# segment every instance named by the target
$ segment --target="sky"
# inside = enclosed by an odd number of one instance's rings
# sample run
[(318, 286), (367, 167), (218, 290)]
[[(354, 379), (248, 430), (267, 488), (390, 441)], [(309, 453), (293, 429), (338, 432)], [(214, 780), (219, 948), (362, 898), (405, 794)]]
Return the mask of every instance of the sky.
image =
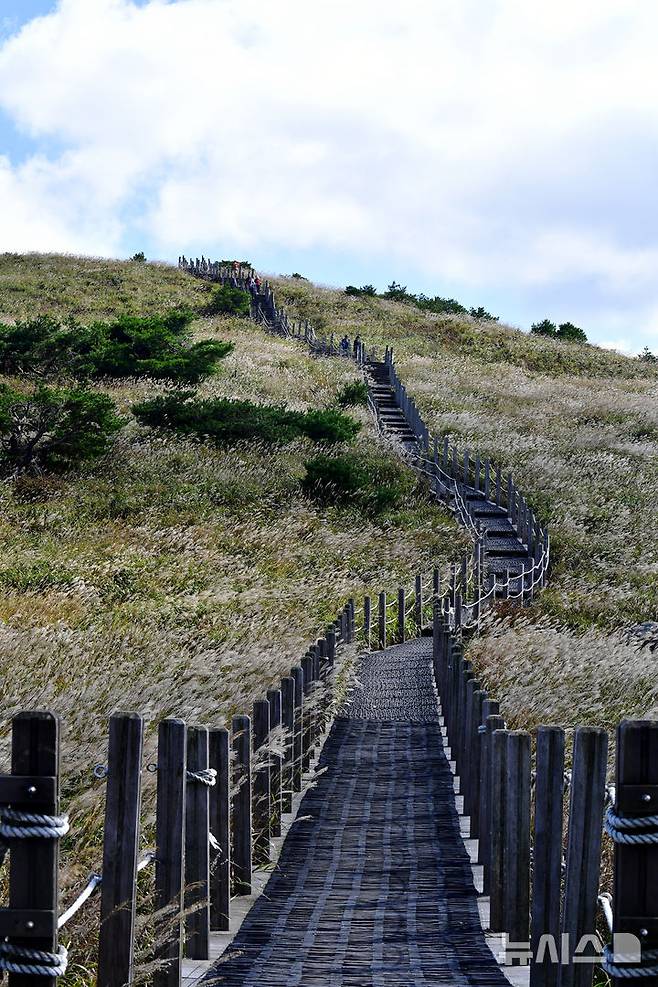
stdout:
[(247, 259), (268, 273), (301, 273), (317, 282), (335, 285), (372, 283), (381, 290), (394, 280), (417, 292), (455, 297), (523, 328), (546, 317), (582, 326), (592, 341), (630, 353), (658, 348), (658, 66), (655, 59), (658, 7), (654, 0), (383, 0), (56, 0), (0, 0), (0, 251), (51, 251), (123, 257), (143, 249), (149, 258), (175, 261), (179, 254)]

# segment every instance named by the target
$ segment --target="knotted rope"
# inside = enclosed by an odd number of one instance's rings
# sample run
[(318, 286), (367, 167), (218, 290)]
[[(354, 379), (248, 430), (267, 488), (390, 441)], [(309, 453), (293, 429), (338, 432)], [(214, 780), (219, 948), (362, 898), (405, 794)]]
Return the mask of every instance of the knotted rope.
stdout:
[(616, 814), (610, 807), (606, 813), (604, 826), (607, 833), (616, 843), (628, 845), (653, 845), (658, 844), (658, 815), (640, 816), (631, 818)]
[(622, 955), (616, 963), (613, 957), (617, 956), (609, 946), (605, 946), (602, 967), (612, 978), (634, 978), (655, 977), (658, 973), (658, 949), (646, 950), (642, 951), (640, 963), (631, 965), (622, 961), (626, 958)]
[(29, 947), (20, 946), (9, 943), (0, 943), (0, 971), (17, 974), (56, 977), (63, 976), (67, 970), (68, 954), (67, 949), (63, 946), (59, 946), (57, 952), (54, 953)]
[(188, 770), (186, 773), (188, 780), (198, 782), (208, 787), (214, 787), (216, 784), (217, 771), (212, 768), (206, 768), (195, 771)]
[(34, 838), (57, 839), (67, 834), (69, 830), (69, 821), (68, 816), (52, 816), (39, 813), (27, 812), (0, 806), (0, 866), (3, 862), (9, 847), (8, 840), (26, 838)]

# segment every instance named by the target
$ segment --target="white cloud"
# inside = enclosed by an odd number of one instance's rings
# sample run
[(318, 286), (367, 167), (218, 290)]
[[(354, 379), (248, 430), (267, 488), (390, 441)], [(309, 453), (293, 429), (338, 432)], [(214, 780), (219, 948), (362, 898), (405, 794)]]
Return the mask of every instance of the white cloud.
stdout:
[(376, 0), (210, 0), (155, 0), (139, 7), (126, 0), (61, 0), (54, 14), (31, 23), (0, 47), (0, 105), (35, 142), (52, 137), (67, 150), (12, 167), (6, 159), (0, 166), (0, 249), (57, 249), (118, 252), (129, 229), (137, 227), (158, 249), (170, 253), (225, 241), (256, 251), (274, 244), (289, 249), (329, 248), (403, 262), (429, 274), (481, 290), (504, 283), (527, 290), (582, 278), (613, 312), (641, 291), (643, 308), (658, 302), (658, 241), (634, 242), (614, 209), (578, 208), (578, 190), (588, 199), (591, 178), (600, 177), (608, 151), (631, 139), (620, 180), (625, 189), (637, 179), (629, 120), (639, 140), (655, 139), (658, 122), (653, 44), (658, 26), (658, 7), (640, 0), (551, 0), (409, 0), (402, 6)]

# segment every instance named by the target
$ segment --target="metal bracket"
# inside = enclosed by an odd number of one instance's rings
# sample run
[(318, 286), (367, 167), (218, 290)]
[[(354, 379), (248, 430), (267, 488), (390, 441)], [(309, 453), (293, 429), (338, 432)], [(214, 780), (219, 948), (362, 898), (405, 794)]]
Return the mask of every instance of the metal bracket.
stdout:
[(58, 793), (57, 777), (51, 776), (34, 776), (0, 775), (0, 805), (10, 805), (14, 807), (26, 807), (39, 804), (51, 804), (56, 801)]
[(658, 814), (658, 784), (621, 784), (616, 791), (616, 807), (618, 812), (624, 815), (654, 815)]
[(47, 938), (52, 936), (57, 924), (57, 918), (54, 911), (48, 910), (0, 908), (0, 941), (6, 937), (35, 938)]

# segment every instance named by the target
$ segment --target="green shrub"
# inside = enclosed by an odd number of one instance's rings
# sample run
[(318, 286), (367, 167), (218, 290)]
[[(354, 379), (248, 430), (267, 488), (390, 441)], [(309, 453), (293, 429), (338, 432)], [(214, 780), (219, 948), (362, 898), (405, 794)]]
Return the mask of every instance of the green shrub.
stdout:
[(303, 491), (323, 503), (334, 503), (352, 499), (368, 485), (368, 475), (361, 462), (357, 458), (346, 456), (330, 457), (323, 454), (305, 463), (306, 474), (302, 482)]
[(559, 325), (557, 332), (557, 338), (563, 341), (574, 342), (587, 342), (587, 337), (584, 331), (570, 322), (567, 322)]
[(62, 325), (52, 318), (42, 317), (13, 325), (0, 325), (0, 372), (7, 374), (32, 374), (47, 376), (58, 373), (82, 379), (105, 377), (138, 377), (147, 376), (187, 383), (196, 383), (212, 373), (218, 361), (232, 351), (232, 343), (207, 340), (192, 344), (188, 328), (193, 316), (189, 311), (175, 310), (165, 315), (144, 317), (124, 315), (108, 323), (96, 323), (86, 327), (73, 323)]
[(337, 395), (336, 401), (337, 405), (342, 407), (353, 406), (365, 406), (368, 402), (368, 388), (364, 381), (356, 381), (344, 385)]
[(481, 306), (476, 308), (472, 307), (469, 311), (469, 314), (473, 317), (480, 320), (497, 322), (499, 318), (498, 316), (494, 316)]
[(17, 472), (47, 470), (62, 471), (104, 454), (109, 447), (112, 437), (123, 425), (123, 420), (117, 415), (114, 403), (109, 396), (84, 389), (53, 389), (41, 386), (29, 394), (23, 394), (5, 385), (0, 385), (0, 460), (3, 466)]
[(146, 257), (143, 251), (141, 251), (134, 254), (131, 258), (132, 262), (142, 263), (146, 261)]
[(306, 474), (302, 482), (304, 493), (323, 503), (353, 503), (365, 514), (377, 514), (393, 509), (409, 494), (415, 484), (413, 478), (403, 470), (399, 463), (392, 459), (352, 454), (345, 454), (337, 456), (320, 455), (305, 463)]
[(352, 285), (347, 286), (344, 291), (345, 294), (351, 296), (360, 296), (375, 297), (377, 293), (375, 287), (369, 284), (359, 288)]
[(245, 291), (230, 285), (220, 285), (212, 291), (210, 299), (204, 309), (205, 313), (211, 315), (223, 314), (249, 318), (251, 304), (250, 295)]
[(196, 400), (192, 391), (150, 399), (134, 406), (132, 411), (141, 423), (149, 426), (170, 429), (182, 434), (194, 435), (200, 438), (208, 438), (219, 444), (251, 439), (276, 444), (285, 444), (303, 436), (310, 438), (314, 441), (331, 443), (350, 441), (360, 429), (360, 424), (335, 409), (304, 412), (291, 411), (284, 406), (261, 405), (246, 401), (238, 401), (222, 398)]
[(548, 319), (543, 319), (543, 320), (532, 325), (530, 330), (532, 334), (545, 336), (553, 338), (557, 337), (557, 326)]
[(648, 346), (645, 346), (642, 351), (639, 355), (638, 358), (640, 361), (653, 364), (658, 363), (658, 357), (653, 352), (649, 350)]

